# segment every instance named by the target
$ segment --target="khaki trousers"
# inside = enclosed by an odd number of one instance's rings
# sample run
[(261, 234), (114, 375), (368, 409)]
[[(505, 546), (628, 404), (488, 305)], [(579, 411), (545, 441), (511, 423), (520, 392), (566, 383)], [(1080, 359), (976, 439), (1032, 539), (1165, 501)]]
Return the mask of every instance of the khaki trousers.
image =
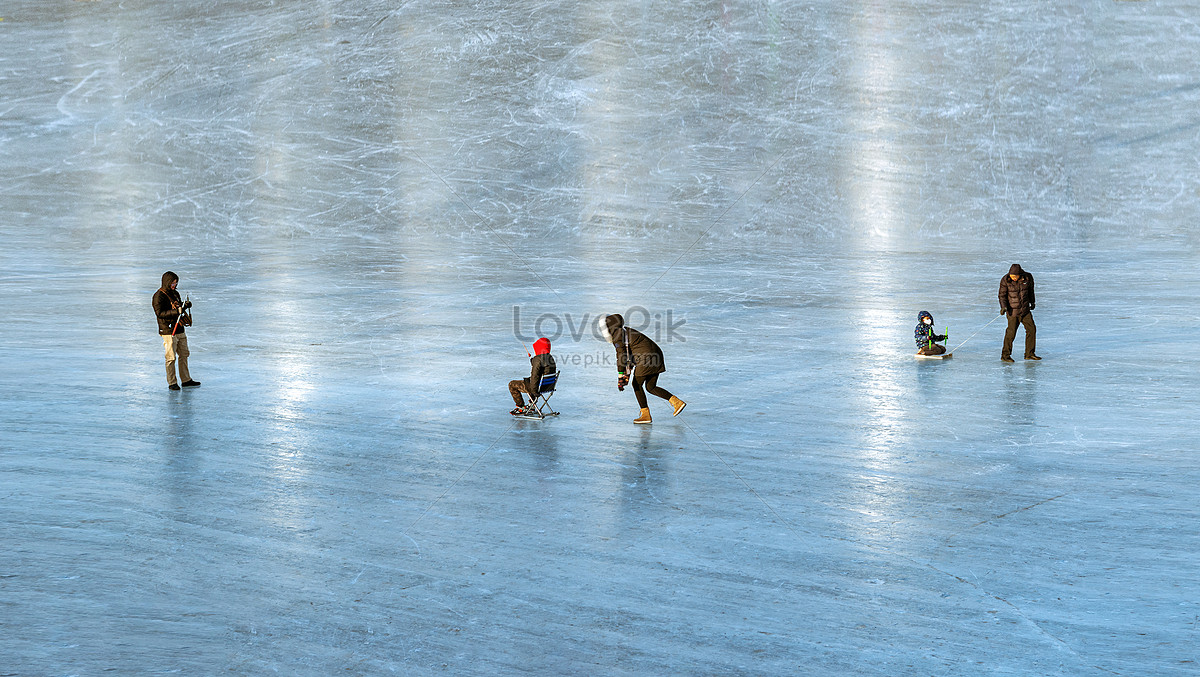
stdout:
[[(185, 335), (179, 334), (174, 336), (168, 335), (162, 335), (165, 354), (165, 362), (168, 385), (176, 385), (179, 381), (188, 382), (191, 378), (188, 368), (188, 362), (189, 352)], [(176, 365), (178, 365), (178, 382), (176, 378)]]

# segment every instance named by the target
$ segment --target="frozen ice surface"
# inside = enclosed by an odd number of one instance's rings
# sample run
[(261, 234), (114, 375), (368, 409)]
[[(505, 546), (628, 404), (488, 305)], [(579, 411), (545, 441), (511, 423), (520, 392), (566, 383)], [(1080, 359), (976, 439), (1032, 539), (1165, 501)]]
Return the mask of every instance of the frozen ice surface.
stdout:
[[(996, 674), (1015, 675), (1198, 674), (1200, 638), (1197, 267), (1200, 26), (1192, 2), (989, 3), (432, 2), (7, 2), (0, 41), (0, 674)], [(607, 345), (570, 329), (600, 314), (638, 308), (676, 323), (661, 383), (691, 403), (678, 419), (653, 400), (654, 425), (636, 427), (632, 392), (617, 393)], [(1000, 364), (998, 322), (938, 363), (912, 359), (911, 327), (926, 308), (957, 344), (995, 316), (997, 282), (1013, 261), (1036, 275), (1040, 363)], [(164, 269), (177, 271), (196, 305), (190, 337), (197, 391), (167, 392), (149, 300)], [(517, 335), (552, 334), (563, 374), (554, 421), (511, 421), (505, 384), (529, 372)]]

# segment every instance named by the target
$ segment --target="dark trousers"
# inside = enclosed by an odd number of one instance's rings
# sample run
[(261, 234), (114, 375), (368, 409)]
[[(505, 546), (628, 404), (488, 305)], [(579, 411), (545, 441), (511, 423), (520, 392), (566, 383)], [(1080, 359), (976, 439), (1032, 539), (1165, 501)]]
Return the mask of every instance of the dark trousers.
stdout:
[(513, 380), (509, 382), (509, 391), (517, 407), (523, 407), (525, 404), (522, 397), (522, 393), (527, 393), (527, 383), (523, 380)]
[(669, 400), (672, 396), (670, 392), (656, 385), (659, 374), (655, 373), (644, 377), (639, 377), (635, 375), (632, 381), (632, 385), (640, 408), (649, 408), (643, 387), (644, 383), (645, 390), (658, 397)]
[(1010, 313), (1007, 317), (1008, 322), (1002, 349), (1002, 357), (1011, 357), (1013, 344), (1017, 331), (1018, 323), (1024, 325), (1025, 331), (1025, 349), (1024, 356), (1027, 358), (1035, 354), (1036, 328), (1031, 312), (1027, 312), (1018, 317), (1015, 313)]

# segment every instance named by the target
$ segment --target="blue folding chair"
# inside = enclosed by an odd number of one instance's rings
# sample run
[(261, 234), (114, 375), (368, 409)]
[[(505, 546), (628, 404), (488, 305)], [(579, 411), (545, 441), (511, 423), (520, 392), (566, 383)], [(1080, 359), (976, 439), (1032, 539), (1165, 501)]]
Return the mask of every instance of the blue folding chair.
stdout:
[(520, 417), (541, 420), (549, 416), (558, 416), (559, 412), (554, 411), (547, 402), (554, 393), (560, 372), (555, 373), (543, 375), (540, 380), (537, 393), (531, 395), (531, 403), (525, 408), (525, 413)]

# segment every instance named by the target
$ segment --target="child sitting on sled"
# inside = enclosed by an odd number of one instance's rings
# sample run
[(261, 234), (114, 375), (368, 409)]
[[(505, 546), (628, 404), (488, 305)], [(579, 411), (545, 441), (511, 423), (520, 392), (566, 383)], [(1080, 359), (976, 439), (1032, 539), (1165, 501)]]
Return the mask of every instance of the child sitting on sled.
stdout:
[(538, 387), (543, 376), (556, 373), (557, 369), (554, 359), (550, 353), (551, 342), (543, 336), (533, 343), (534, 353), (530, 360), (531, 366), (531, 374), (528, 379), (512, 380), (509, 384), (509, 391), (517, 407), (510, 412), (514, 416), (520, 416), (526, 414), (527, 408), (521, 393), (530, 395), (532, 401), (538, 392)]
[(944, 342), (948, 339), (948, 335), (938, 335), (934, 333), (932, 314), (927, 311), (920, 311), (918, 318), (918, 323), (914, 331), (914, 336), (918, 349), (918, 355), (943, 355), (946, 351), (946, 347), (938, 343)]

